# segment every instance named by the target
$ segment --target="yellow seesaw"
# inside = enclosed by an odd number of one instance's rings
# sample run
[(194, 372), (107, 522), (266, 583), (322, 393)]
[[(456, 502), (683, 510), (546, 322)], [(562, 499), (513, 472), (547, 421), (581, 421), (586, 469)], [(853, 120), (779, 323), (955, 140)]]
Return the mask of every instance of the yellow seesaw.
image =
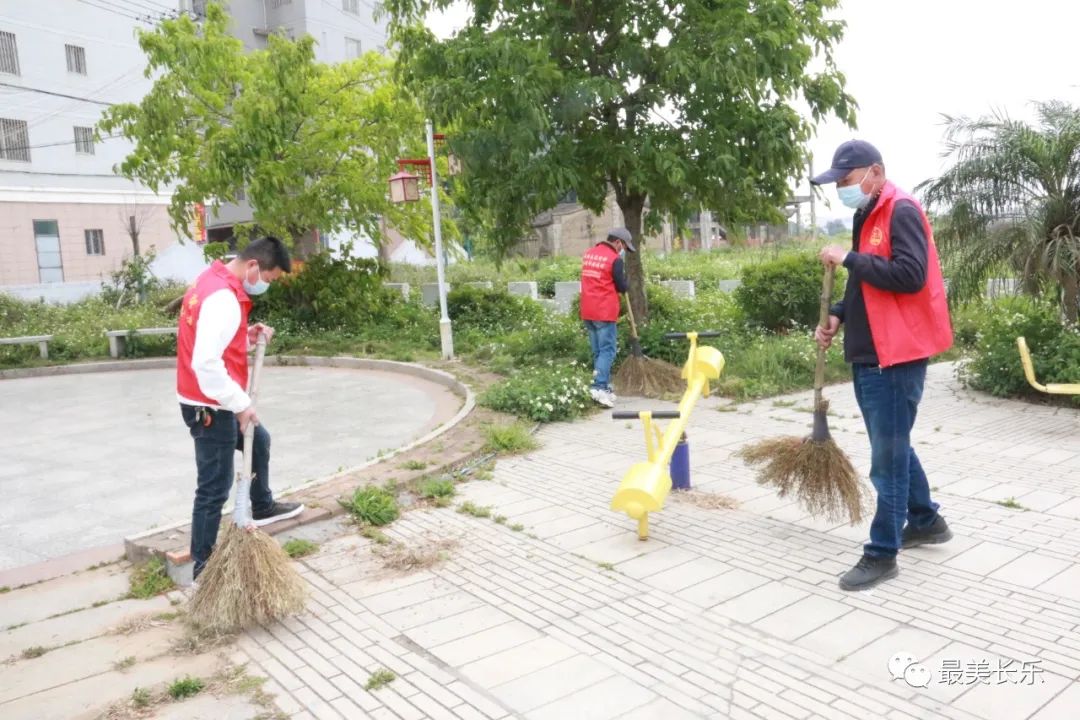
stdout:
[(1032, 387), (1041, 392), (1051, 394), (1080, 395), (1080, 384), (1075, 383), (1061, 384), (1051, 384), (1045, 385), (1038, 383), (1035, 374), (1032, 359), (1024, 337), (1018, 337), (1017, 342), (1024, 371), (1027, 380)]
[[(647, 461), (632, 465), (623, 478), (612, 500), (611, 509), (624, 512), (630, 517), (638, 521), (638, 535), (641, 540), (648, 540), (648, 513), (660, 510), (671, 489), (670, 462), (674, 451), (687, 426), (690, 415), (697, 401), (709, 395), (709, 381), (718, 379), (725, 365), (723, 354), (714, 347), (699, 347), (696, 340), (700, 337), (717, 337), (717, 332), (666, 333), (665, 339), (688, 339), (690, 343), (688, 358), (682, 369), (682, 378), (686, 380), (687, 387), (676, 411), (617, 411), (612, 414), (613, 419), (626, 419), (639, 418), (643, 424), (647, 456)], [(663, 432), (653, 422), (654, 418), (672, 419)]]

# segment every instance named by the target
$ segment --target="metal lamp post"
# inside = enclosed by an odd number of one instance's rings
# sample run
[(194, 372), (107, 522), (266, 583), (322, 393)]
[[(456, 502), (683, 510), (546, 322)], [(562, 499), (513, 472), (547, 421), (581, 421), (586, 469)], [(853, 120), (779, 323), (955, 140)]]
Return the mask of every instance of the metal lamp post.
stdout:
[[(426, 135), (428, 154), (427, 160), (398, 160), (399, 167), (409, 166), (420, 167), (424, 172), (431, 188), (431, 195), (440, 315), (440, 334), (441, 350), (443, 359), (450, 360), (454, 358), (452, 328), (447, 309), (447, 288), (445, 278), (445, 258), (442, 244), (440, 204), (437, 189), (437, 172), (435, 156), (435, 138), (432, 123), (429, 119), (426, 123)], [(402, 170), (389, 179), (391, 201), (397, 203), (419, 201), (419, 177)], [(455, 173), (456, 158), (451, 157), (451, 174)]]

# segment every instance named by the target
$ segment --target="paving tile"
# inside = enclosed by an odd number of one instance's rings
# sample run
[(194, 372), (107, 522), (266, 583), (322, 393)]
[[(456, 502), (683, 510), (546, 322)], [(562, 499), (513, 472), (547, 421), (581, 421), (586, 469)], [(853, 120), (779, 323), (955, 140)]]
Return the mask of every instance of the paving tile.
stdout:
[(576, 650), (553, 638), (545, 636), (476, 661), (462, 667), (461, 672), (467, 677), (486, 688), (491, 688), (532, 673), (568, 659), (578, 654)]
[(519, 621), (514, 620), (488, 629), (478, 633), (431, 648), (430, 652), (452, 666), (459, 667), (536, 639), (540, 636), (540, 632)]
[(774, 581), (719, 604), (708, 612), (717, 613), (736, 621), (746, 623), (752, 623), (807, 596), (807, 592), (781, 582)]
[(492, 694), (516, 711), (526, 713), (541, 706), (548, 704), (614, 675), (611, 669), (594, 659), (583, 655), (578, 655), (561, 662), (491, 689)]
[(1069, 568), (1064, 570), (1038, 586), (1038, 591), (1067, 598), (1076, 601), (1080, 601), (1080, 564), (1074, 564)]
[(611, 720), (624, 717), (629, 712), (657, 699), (656, 694), (623, 677), (616, 675), (554, 702), (531, 711), (527, 715), (528, 720)]
[(1022, 550), (1014, 547), (988, 541), (984, 541), (945, 562), (944, 565), (981, 575), (986, 575), (1002, 567), (1023, 554)]
[(1027, 553), (990, 573), (989, 577), (1023, 587), (1036, 588), (1074, 564), (1067, 561), (1034, 553)]
[(716, 577), (731, 569), (728, 565), (719, 561), (703, 557), (699, 557), (689, 562), (680, 564), (668, 570), (646, 577), (645, 582), (654, 587), (669, 592), (677, 592), (691, 586)]
[(818, 629), (854, 609), (850, 606), (818, 595), (810, 595), (761, 619), (754, 623), (755, 629), (787, 641), (792, 641), (801, 636)]
[(900, 623), (860, 609), (856, 609), (851, 612), (818, 629), (799, 638), (794, 642), (799, 646), (812, 651), (831, 661), (847, 656), (878, 638), (900, 627)]

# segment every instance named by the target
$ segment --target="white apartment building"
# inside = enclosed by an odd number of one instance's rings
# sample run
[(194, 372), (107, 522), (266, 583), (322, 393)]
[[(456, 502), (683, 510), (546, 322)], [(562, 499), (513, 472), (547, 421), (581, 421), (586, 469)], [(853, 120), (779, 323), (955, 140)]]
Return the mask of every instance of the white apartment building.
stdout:
[(132, 145), (121, 138), (93, 139), (95, 125), (104, 109), (112, 103), (138, 101), (151, 85), (143, 76), (145, 61), (134, 34), (137, 27), (150, 28), (153, 6), (162, 14), (169, 8), (154, 0), (125, 2), (107, 6), (72, 0), (36, 0), (32, 2), (6, 0), (0, 4), (0, 284), (6, 292), (58, 300), (93, 291), (133, 248), (127, 229), (133, 218), (140, 235), (140, 250), (164, 251), (177, 242), (166, 215), (167, 199), (114, 174), (112, 168), (126, 156)]
[[(139, 101), (152, 85), (143, 75), (146, 63), (136, 39), (136, 29), (151, 29), (157, 20), (186, 12), (197, 18), (205, 12), (206, 0), (0, 0), (0, 289), (24, 297), (66, 300), (96, 291), (102, 282), (134, 249), (128, 230), (133, 220), (139, 231), (140, 252), (152, 249), (178, 267), (190, 267), (190, 253), (199, 251), (172, 230), (167, 213), (169, 198), (116, 175), (112, 169), (131, 151), (131, 143), (121, 138), (92, 139), (93, 129), (105, 108), (114, 103)], [(228, 0), (233, 32), (251, 50), (265, 48), (269, 34), (279, 31), (292, 38), (310, 34), (317, 42), (317, 60), (337, 63), (371, 50), (385, 51), (386, 27), (374, 20), (375, 0)], [(249, 208), (234, 205), (221, 208), (209, 221), (211, 235), (252, 216)]]

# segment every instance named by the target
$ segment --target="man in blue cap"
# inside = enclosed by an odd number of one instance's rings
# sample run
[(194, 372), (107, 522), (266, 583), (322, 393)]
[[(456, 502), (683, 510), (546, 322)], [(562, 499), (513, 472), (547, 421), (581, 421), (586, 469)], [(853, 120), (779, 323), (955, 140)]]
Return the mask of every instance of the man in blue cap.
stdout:
[(931, 495), (927, 477), (909, 439), (925, 383), (928, 359), (952, 346), (952, 334), (943, 278), (930, 224), (919, 203), (887, 180), (881, 153), (868, 142), (853, 139), (837, 148), (830, 169), (810, 181), (815, 185), (834, 184), (841, 203), (854, 210), (852, 247), (827, 246), (819, 254), (823, 264), (848, 268), (848, 279), (843, 300), (831, 308), (828, 327), (818, 327), (815, 336), (820, 346), (828, 349), (843, 322), (845, 360), (852, 365), (855, 395), (863, 416), (872, 449), (870, 477), (877, 494), (876, 512), (870, 528), (870, 539), (859, 562), (839, 580), (842, 590), (862, 590), (898, 574), (896, 559), (899, 549), (946, 542), (953, 536)]

